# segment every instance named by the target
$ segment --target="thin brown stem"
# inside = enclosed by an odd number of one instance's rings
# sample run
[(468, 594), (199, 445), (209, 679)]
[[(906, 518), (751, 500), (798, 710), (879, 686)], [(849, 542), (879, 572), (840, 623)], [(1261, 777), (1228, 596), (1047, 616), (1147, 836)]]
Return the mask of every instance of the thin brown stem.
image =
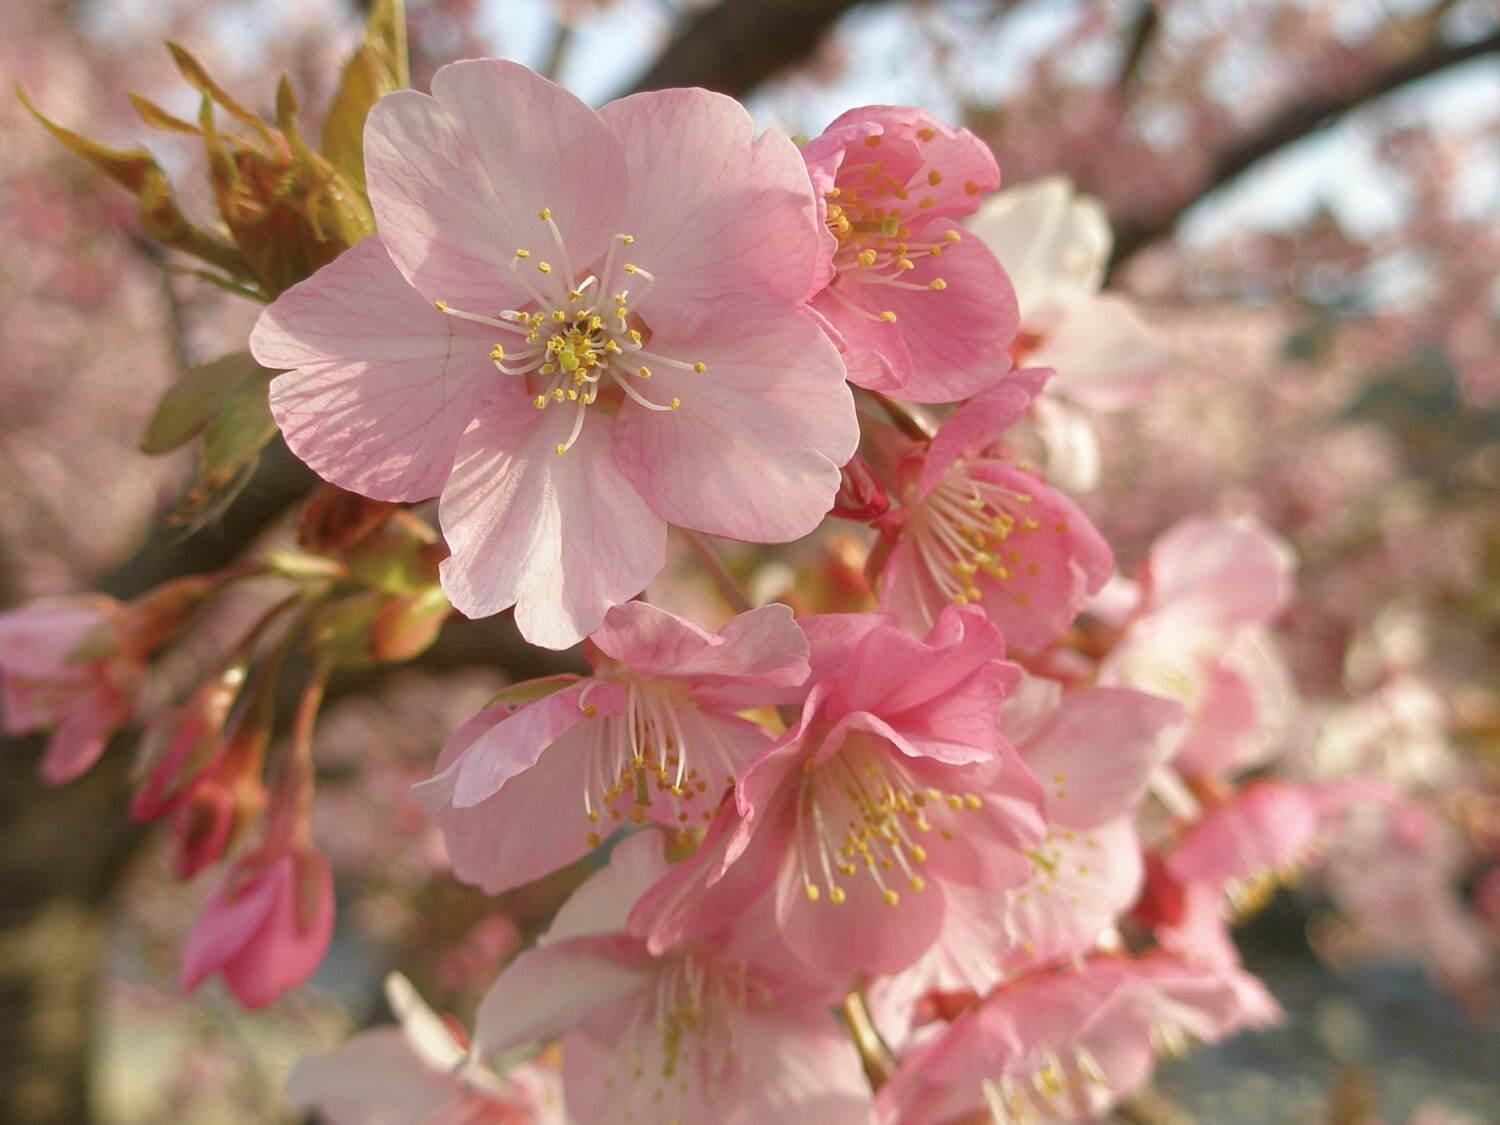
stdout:
[(680, 534), (715, 585), (720, 594), (736, 613), (743, 613), (753, 608), (751, 601), (727, 569), (713, 548), (697, 533), (679, 527)]

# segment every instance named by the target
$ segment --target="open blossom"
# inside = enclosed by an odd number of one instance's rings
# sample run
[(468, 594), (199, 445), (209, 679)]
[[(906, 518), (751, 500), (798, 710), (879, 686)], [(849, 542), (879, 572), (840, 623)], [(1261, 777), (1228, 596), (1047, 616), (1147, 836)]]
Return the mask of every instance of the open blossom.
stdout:
[(1216, 776), (1227, 775), (1263, 762), (1277, 747), (1277, 739), (1291, 711), (1292, 690), (1284, 662), (1266, 628), (1291, 602), (1293, 561), (1289, 547), (1259, 523), (1246, 519), (1186, 519), (1170, 529), (1153, 544), (1137, 590), (1121, 579), (1104, 596), (1135, 606), (1124, 615), (1125, 636), (1104, 660), (1098, 675), (1101, 684), (1128, 686), (1176, 699), (1188, 709), (1192, 720), (1173, 763), (1184, 772)]
[(1103, 208), (1095, 199), (1077, 195), (1063, 177), (1050, 177), (1007, 189), (989, 198), (968, 221), (967, 228), (1003, 261), (1017, 292), (1021, 326), (1010, 348), (1018, 363), (1053, 368), (1057, 374), (1032, 404), (1034, 419), (1048, 451), (1047, 474), (1064, 487), (1080, 491), (1095, 488), (1099, 475), (1099, 454), (1090, 414), (1122, 410), (1144, 398), (1164, 372), (1170, 356), (1122, 295), (1100, 292), (1113, 241)]
[(1015, 295), (1001, 263), (978, 239), (966, 237), (955, 221), (975, 210), (982, 194), (999, 186), (1000, 173), (990, 150), (968, 130), (951, 128), (924, 111), (906, 107), (872, 106), (847, 111), (802, 148), (826, 225), (833, 277), (812, 302), (845, 355), (851, 382), (910, 401), (945, 402), (963, 399), (992, 386), (1010, 365), (1005, 350), (1014, 335), (1018, 318)]
[(3, 682), (4, 729), (13, 735), (44, 728), (52, 732), (39, 769), (48, 784), (61, 784), (83, 773), (96, 761), (114, 731), (130, 719), (146, 668), (145, 655), (128, 635), (128, 608), (101, 594), (36, 602), (0, 615), (0, 678)]
[(1000, 894), (969, 887), (950, 887), (942, 933), (932, 948), (907, 971), (874, 984), (869, 992), (872, 1013), (888, 1044), (904, 1045), (921, 1010), (947, 996), (985, 993), (1007, 976), (1089, 951), (1135, 901), (1142, 883), (1141, 852), (1132, 817), (1152, 774), (1171, 752), (1181, 728), (1182, 709), (1168, 700), (1125, 689), (1090, 689), (1062, 696), (1051, 683), (1030, 676), (1006, 701), (1004, 730), (1043, 788), (1046, 837), (1027, 850), (1032, 876), (1025, 882)]
[(456, 1027), (426, 1005), (406, 978), (394, 972), (386, 979), (385, 994), (400, 1026), (378, 1028), (361, 1033), (338, 1049), (301, 1060), (287, 1082), (286, 1095), (299, 1105), (315, 1110), (330, 1125), (431, 1125), (439, 1121), (467, 1125), (566, 1125), (559, 1076), (552, 1068), (523, 1061), (501, 1077), (470, 1056), (467, 1044)]
[(795, 1125), (868, 1125), (871, 1109), (869, 1092), (855, 1048), (829, 1012), (836, 993), (807, 979), (775, 941), (765, 912), (743, 911), (703, 938), (652, 952), (625, 930), (631, 904), (668, 873), (659, 831), (637, 833), (616, 846), (608, 867), (591, 878), (562, 908), (545, 938), (504, 970), (480, 1005), (475, 1050), (485, 1057), (562, 1034), (565, 1093), (570, 1116), (581, 1125), (670, 1122), (680, 1125), (757, 1125), (770, 1120)]
[(642, 590), (663, 564), (667, 522), (718, 535), (767, 543), (791, 540), (812, 531), (828, 508), (858, 436), (853, 406), (837, 351), (801, 306), (821, 272), (815, 201), (797, 148), (776, 132), (755, 138), (749, 115), (732, 100), (699, 89), (635, 94), (596, 111), (515, 63), (476, 59), (443, 67), (432, 79), (433, 97), (408, 90), (389, 94), (371, 110), (365, 137), (366, 171), (378, 232), (281, 297), (261, 316), (250, 342), (260, 363), (289, 371), (271, 384), (271, 409), (291, 448), (328, 481), (380, 500), (420, 500), (441, 493), (440, 520), (453, 555), (442, 564), (443, 588), (459, 611), (478, 617), (516, 605), (519, 628), (532, 643), (565, 648), (597, 627), (607, 609)]
[(585, 854), (622, 822), (655, 821), (677, 829), (700, 827), (711, 818), (725, 789), (771, 740), (765, 730), (735, 715), (799, 684), (808, 677), (808, 643), (785, 605), (768, 606), (737, 616), (714, 635), (642, 601), (614, 607), (588, 645), (594, 675), (563, 680), (560, 689), (513, 712), (501, 703), (486, 709), (462, 728), (445, 748), (438, 775), (414, 788), (416, 796), (443, 831), (456, 875), (493, 893), (539, 878)]
[(1262, 1026), (1277, 1019), (1280, 1009), (1254, 978), (1241, 971), (1201, 966), (1161, 953), (1130, 959), (1099, 956), (1076, 970), (1035, 974), (1001, 986), (961, 1015), (942, 1033), (908, 1053), (879, 1095), (876, 1121), (884, 1125), (941, 1125), (975, 1120), (987, 1110), (991, 1121), (1093, 1121), (1147, 1082), (1157, 1054), (1182, 1055), (1195, 1041), (1214, 1042), (1246, 1027)]
[(306, 845), (269, 844), (240, 858), (216, 890), (194, 926), (183, 951), (179, 983), (184, 993), (193, 990), (211, 973), (220, 972), (231, 992), (246, 1008), (264, 1007), (284, 992), (304, 982), (321, 963), (332, 933), (335, 909), (332, 871), (326, 858)]
[(1099, 590), (1113, 571), (1113, 554), (1085, 514), (996, 441), (1021, 416), (1047, 376), (1045, 372), (1028, 370), (1010, 375), (1002, 385), (967, 402), (947, 418), (929, 444), (913, 446), (900, 460), (901, 504), (877, 522), (888, 542), (877, 579), (880, 608), (894, 612), (914, 631), (929, 628), (948, 604), (977, 605), (1001, 630), (1010, 645), (1038, 648), (1053, 641), (1072, 621), (1088, 595)]
[(999, 707), (1020, 671), (1004, 660), (1000, 634), (980, 614), (950, 607), (924, 641), (909, 637), (887, 614), (839, 615), (804, 620), (812, 646), (813, 673), (799, 720), (744, 771), (735, 789), (733, 811), (715, 820), (701, 848), (643, 900), (632, 924), (649, 935), (653, 951), (719, 924), (730, 913), (769, 890), (774, 896), (775, 927), (792, 951), (830, 979), (845, 981), (854, 973), (896, 973), (916, 960), (936, 939), (942, 927), (947, 885), (974, 886), (996, 893), (1025, 881), (1031, 869), (1022, 851), (1042, 839), (1040, 789), (999, 733)]
[(1280, 885), (1295, 878), (1323, 844), (1351, 804), (1366, 802), (1386, 803), (1391, 793), (1382, 784), (1357, 781), (1294, 785), (1272, 779), (1258, 779), (1203, 810), (1201, 817), (1185, 829), (1152, 872), (1143, 920), (1150, 922), (1161, 945), (1198, 959), (1223, 964), (1239, 964), (1228, 925), (1261, 910)]

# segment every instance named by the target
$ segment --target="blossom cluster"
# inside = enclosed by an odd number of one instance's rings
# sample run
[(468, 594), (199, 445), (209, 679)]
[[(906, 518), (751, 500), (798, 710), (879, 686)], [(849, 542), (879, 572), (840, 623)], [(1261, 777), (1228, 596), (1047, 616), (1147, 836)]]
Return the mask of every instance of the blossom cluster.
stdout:
[[(304, 511), (300, 548), (209, 581), (199, 595), (252, 576), (294, 583), (187, 701), (151, 719), (133, 813), (173, 817), (182, 877), (223, 859), (257, 821), (262, 840), (236, 858), (184, 950), (185, 988), (218, 971), (244, 1004), (260, 1006), (312, 974), (334, 927), (333, 875), (310, 835), (312, 725), (333, 666), (411, 657), (434, 638), (452, 609), (475, 618), (511, 609), (526, 640), (555, 650), (581, 643), (591, 671), (516, 684), (456, 731), (415, 797), (442, 835), (456, 877), (498, 895), (590, 857), (596, 869), (487, 991), (471, 1041), (393, 977), (389, 1000), (402, 1021), (298, 1068), (289, 1092), (337, 1122), (438, 1120), (923, 1123), (1093, 1119), (1146, 1083), (1156, 1057), (1277, 1019), (1277, 1004), (1240, 962), (1228, 927), (1319, 851), (1351, 805), (1390, 805), (1382, 786), (1245, 780), (1279, 751), (1295, 696), (1268, 626), (1289, 605), (1293, 564), (1286, 546), (1252, 519), (1186, 518), (1159, 539), (1133, 579), (1118, 577), (1111, 547), (1065, 490), (1090, 489), (1101, 473), (1090, 417), (1145, 398), (1168, 357), (1123, 301), (1099, 293), (1109, 234), (1095, 208), (1055, 180), (1000, 194), (996, 159), (975, 136), (914, 108), (852, 109), (801, 146), (703, 89), (637, 94), (595, 110), (519, 65), (475, 59), (438, 70), (428, 95), (402, 89), (375, 102), (364, 133), (364, 176), (376, 229), (270, 303), (249, 340), (287, 445), (333, 487)], [(44, 768), (55, 782), (80, 773), (129, 718), (150, 657), (198, 602), (163, 624), (160, 596), (147, 603), (64, 602), (0, 616), (8, 726), (57, 726)], [(808, 536), (832, 516), (864, 535), (869, 605), (854, 613), (744, 603), (714, 631), (637, 598), (666, 564), (669, 526), (713, 560), (699, 534), (772, 545)], [(299, 637), (314, 657), (286, 748), (265, 782), (275, 681)], [(406, 506), (437, 499), (438, 532)]]

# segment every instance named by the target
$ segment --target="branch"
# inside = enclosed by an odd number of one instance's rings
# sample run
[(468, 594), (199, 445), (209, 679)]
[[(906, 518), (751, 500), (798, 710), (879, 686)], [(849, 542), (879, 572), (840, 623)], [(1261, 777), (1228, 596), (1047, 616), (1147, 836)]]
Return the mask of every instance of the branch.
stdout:
[(1110, 265), (1111, 274), (1142, 248), (1171, 234), (1181, 216), (1205, 196), (1234, 180), (1254, 164), (1309, 135), (1357, 107), (1454, 66), (1491, 54), (1500, 54), (1500, 30), (1480, 39), (1460, 46), (1432, 43), (1393, 65), (1368, 75), (1364, 80), (1338, 92), (1286, 105), (1258, 130), (1219, 152), (1204, 183), (1166, 210), (1150, 217), (1120, 217), (1112, 220), (1115, 228), (1115, 246)]
[(693, 17), (655, 62), (633, 85), (633, 91), (653, 90), (677, 86), (700, 86), (740, 98), (785, 68), (809, 56), (835, 22), (863, 0), (725, 0)]

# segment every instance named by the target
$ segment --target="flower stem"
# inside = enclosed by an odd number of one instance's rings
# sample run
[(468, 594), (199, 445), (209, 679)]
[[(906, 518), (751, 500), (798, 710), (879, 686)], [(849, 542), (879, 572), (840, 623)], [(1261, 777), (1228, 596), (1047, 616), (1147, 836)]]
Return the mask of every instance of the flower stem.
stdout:
[(715, 585), (720, 594), (736, 613), (746, 612), (753, 608), (751, 601), (727, 569), (713, 548), (697, 533), (681, 528), (677, 529)]
[(873, 1025), (863, 994), (859, 989), (853, 989), (845, 996), (841, 1006), (848, 1031), (858, 1051), (868, 1080), (873, 1091), (878, 1091), (889, 1077), (894, 1064), (892, 1054)]

